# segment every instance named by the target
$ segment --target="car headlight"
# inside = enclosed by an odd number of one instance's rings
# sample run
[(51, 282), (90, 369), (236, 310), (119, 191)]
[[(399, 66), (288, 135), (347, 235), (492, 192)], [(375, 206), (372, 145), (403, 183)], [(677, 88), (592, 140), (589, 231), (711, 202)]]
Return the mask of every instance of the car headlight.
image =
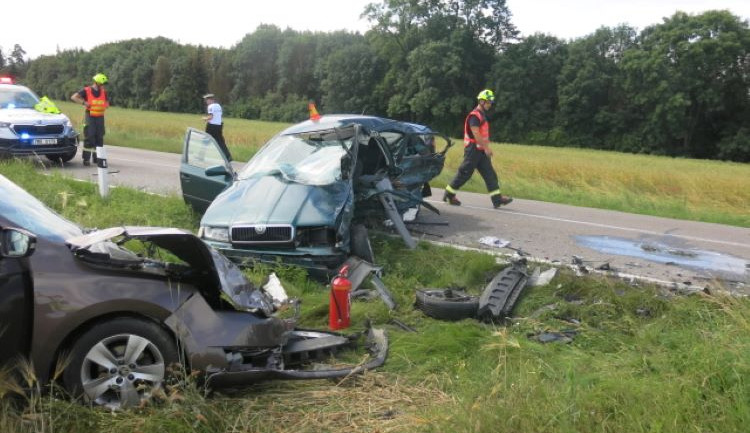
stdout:
[(229, 242), (229, 232), (228, 228), (224, 227), (220, 227), (202, 226), (198, 235), (204, 239), (222, 242)]
[(72, 129), (73, 127), (73, 126), (72, 122), (68, 119), (66, 119), (64, 123), (64, 126), (67, 128)]

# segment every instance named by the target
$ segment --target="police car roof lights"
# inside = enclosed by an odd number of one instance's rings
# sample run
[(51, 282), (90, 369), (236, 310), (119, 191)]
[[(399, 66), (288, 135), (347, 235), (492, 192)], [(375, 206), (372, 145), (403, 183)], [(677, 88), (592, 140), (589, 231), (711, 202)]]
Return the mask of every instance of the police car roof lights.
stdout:
[(15, 83), (12, 77), (8, 76), (0, 76), (0, 84), (15, 84)]

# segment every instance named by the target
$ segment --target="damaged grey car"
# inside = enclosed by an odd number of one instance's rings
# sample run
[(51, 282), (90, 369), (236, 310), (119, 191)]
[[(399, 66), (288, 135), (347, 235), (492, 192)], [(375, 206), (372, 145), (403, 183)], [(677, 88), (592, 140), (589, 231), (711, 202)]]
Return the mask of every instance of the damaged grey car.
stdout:
[[(119, 227), (85, 233), (80, 227), (57, 214), (0, 174), (0, 296), (0, 367), (15, 365), (20, 357), (29, 360), (40, 383), (48, 383), (60, 368), (63, 387), (91, 404), (115, 408), (135, 406), (168, 380), (172, 364), (197, 372), (209, 387), (241, 386), (268, 379), (308, 379), (341, 377), (383, 365), (389, 345), (383, 330), (371, 329), (352, 335), (297, 329), (298, 314), (286, 318), (277, 313), (287, 298), (279, 284), (262, 289), (251, 284), (234, 264), (191, 233), (175, 228)], [(365, 345), (371, 356), (363, 363), (345, 367), (323, 364), (335, 351)]]

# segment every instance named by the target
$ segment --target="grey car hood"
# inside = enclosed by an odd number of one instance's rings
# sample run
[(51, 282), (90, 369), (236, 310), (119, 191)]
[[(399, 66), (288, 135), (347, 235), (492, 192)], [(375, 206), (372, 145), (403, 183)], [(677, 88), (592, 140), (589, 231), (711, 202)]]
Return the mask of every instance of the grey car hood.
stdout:
[(65, 240), (74, 253), (79, 253), (83, 250), (94, 253), (109, 255), (113, 261), (129, 257), (135, 265), (146, 261), (133, 253), (111, 242), (115, 238), (127, 238), (150, 242), (169, 251), (195, 270), (212, 273), (218, 281), (225, 299), (238, 310), (264, 314), (269, 317), (274, 311), (273, 300), (270, 295), (254, 287), (244, 276), (238, 267), (218, 252), (188, 231), (176, 228), (122, 226), (100, 230)]

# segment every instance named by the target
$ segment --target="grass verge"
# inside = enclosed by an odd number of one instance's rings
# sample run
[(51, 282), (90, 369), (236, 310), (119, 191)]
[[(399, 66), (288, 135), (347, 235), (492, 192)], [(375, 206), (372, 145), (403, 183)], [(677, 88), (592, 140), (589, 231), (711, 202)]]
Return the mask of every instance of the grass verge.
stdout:
[[(209, 397), (189, 385), (168, 390), (161, 400), (129, 412), (111, 413), (74, 404), (54, 394), (33, 393), (22, 402), (3, 399), (0, 408), (0, 432), (217, 432), (240, 431), (267, 432), (315, 432), (340, 430), (368, 432), (657, 432), (744, 432), (750, 420), (750, 360), (750, 301), (711, 295), (676, 296), (649, 286), (640, 287), (601, 278), (581, 278), (562, 271), (549, 285), (528, 289), (520, 300), (512, 320), (500, 326), (473, 321), (443, 322), (427, 318), (411, 307), (416, 287), (461, 287), (478, 295), (488, 280), (502, 268), (491, 256), (421, 243), (416, 250), (405, 250), (398, 239), (375, 237), (373, 244), (378, 262), (385, 270), (384, 280), (400, 306), (391, 313), (379, 300), (353, 303), (353, 323), (361, 324), (366, 320), (388, 328), (391, 341), (390, 357), (382, 370), (342, 381), (272, 382)], [(94, 187), (64, 178), (35, 174), (28, 164), (0, 163), (0, 172), (73, 220), (84, 223), (149, 224), (195, 228), (195, 219), (181, 201), (118, 188), (108, 201), (99, 199)], [(283, 267), (276, 270), (290, 295), (302, 298), (304, 326), (326, 327), (327, 288), (307, 278), (299, 268)], [(564, 332), (571, 340), (541, 343), (539, 334)], [(414, 334), (386, 324), (395, 317), (418, 330)], [(260, 266), (247, 273), (256, 283), (271, 270)], [(121, 209), (138, 208), (139, 213), (120, 215)], [(0, 394), (7, 394), (10, 388), (0, 379)]]

